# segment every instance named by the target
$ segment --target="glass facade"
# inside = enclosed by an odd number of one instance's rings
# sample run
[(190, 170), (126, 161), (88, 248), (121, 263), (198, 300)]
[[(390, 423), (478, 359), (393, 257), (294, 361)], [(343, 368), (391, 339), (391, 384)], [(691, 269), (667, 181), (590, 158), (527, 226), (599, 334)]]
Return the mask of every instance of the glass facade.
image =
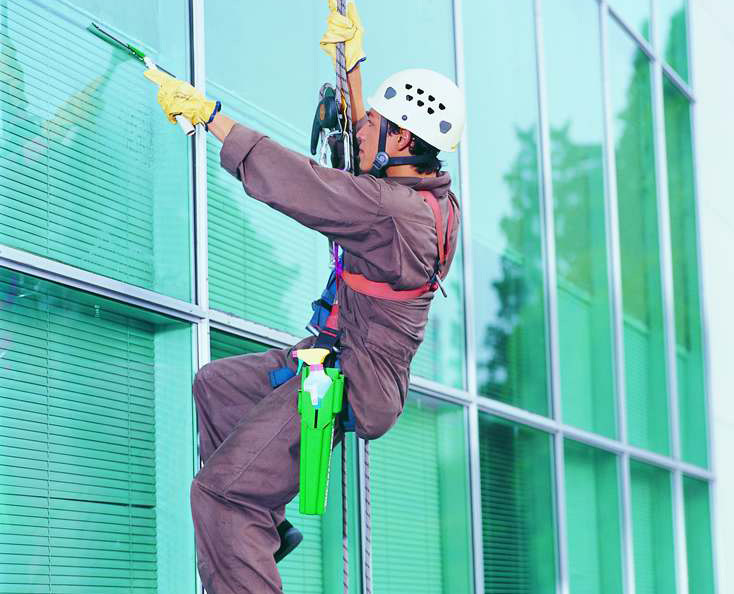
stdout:
[[(405, 41), (397, 58), (383, 6), (359, 1), (369, 59), (363, 66), (365, 95), (396, 68), (422, 66), (453, 77), (465, 89), (468, 115), (467, 141), (458, 153), (442, 154), (464, 213), (462, 244), (447, 282), (449, 300), (437, 295), (421, 348), (413, 361), (411, 389), (397, 426), (371, 445), (372, 588), (382, 593), (439, 592), (652, 594), (715, 593), (708, 413), (701, 305), (698, 222), (686, 0), (522, 0), (506, 2), (404, 0), (390, 9)], [(219, 165), (219, 142), (191, 143), (164, 119), (140, 64), (85, 30), (92, 20), (143, 49), (180, 78), (205, 68), (207, 95), (221, 99), (226, 114), (305, 154), (319, 86), (335, 78), (330, 62), (317, 48), (327, 14), (326, 2), (289, 5), (165, 0), (111, 3), (94, 0), (0, 0), (0, 454), (0, 592), (198, 592), (187, 489), (199, 465), (191, 379), (209, 359), (253, 353), (299, 339), (328, 273), (327, 240), (254, 200)], [(287, 506), (288, 517), (305, 535), (304, 541), (280, 566), (285, 592), (333, 592), (342, 589), (341, 455), (334, 455), (325, 516), (300, 516), (297, 498)], [(347, 436), (350, 591), (360, 591), (366, 575), (358, 443)], [(270, 26), (252, 27), (242, 36), (242, 23), (277, 23), (289, 35), (275, 39)]]

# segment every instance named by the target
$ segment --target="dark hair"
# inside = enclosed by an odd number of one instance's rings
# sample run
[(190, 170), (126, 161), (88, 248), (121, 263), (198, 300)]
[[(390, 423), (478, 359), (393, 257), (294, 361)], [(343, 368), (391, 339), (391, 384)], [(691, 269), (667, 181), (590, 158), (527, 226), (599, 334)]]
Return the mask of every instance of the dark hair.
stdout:
[[(410, 154), (414, 156), (426, 156), (426, 162), (413, 165), (418, 172), (422, 174), (427, 174), (441, 171), (442, 161), (437, 158), (439, 149), (429, 144), (412, 132), (412, 140), (409, 149)], [(388, 134), (398, 134), (402, 128), (388, 119)]]

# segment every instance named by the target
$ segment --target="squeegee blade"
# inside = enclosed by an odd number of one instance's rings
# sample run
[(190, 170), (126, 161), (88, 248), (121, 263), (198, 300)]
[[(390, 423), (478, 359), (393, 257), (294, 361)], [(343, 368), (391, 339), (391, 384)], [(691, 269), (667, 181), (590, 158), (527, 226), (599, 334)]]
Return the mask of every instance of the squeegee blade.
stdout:
[(96, 23), (92, 22), (86, 29), (104, 41), (113, 45), (123, 50), (134, 57), (142, 61), (145, 56), (138, 50), (118, 39), (100, 27)]

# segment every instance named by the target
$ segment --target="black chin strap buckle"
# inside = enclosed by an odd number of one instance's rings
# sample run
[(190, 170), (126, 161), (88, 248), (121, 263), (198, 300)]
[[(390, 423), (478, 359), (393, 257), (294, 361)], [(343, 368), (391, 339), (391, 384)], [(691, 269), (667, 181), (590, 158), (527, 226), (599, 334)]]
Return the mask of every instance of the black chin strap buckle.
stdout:
[(384, 175), (384, 171), (390, 160), (389, 156), (386, 152), (382, 151), (378, 152), (373, 161), (373, 164), (370, 173), (376, 177), (380, 177)]

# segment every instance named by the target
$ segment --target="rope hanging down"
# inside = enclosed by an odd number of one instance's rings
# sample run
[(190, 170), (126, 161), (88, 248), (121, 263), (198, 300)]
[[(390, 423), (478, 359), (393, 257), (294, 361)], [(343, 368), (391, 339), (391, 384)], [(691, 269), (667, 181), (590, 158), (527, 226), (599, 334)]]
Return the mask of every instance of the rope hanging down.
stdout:
[[(343, 132), (345, 169), (351, 173), (355, 173), (355, 159), (353, 137), (353, 128), (351, 104), (347, 75), (344, 43), (340, 41), (337, 45), (336, 62), (336, 92), (339, 111), (344, 106), (343, 120), (344, 124)], [(364, 512), (363, 516), (364, 528), (364, 549), (363, 553), (364, 565), (364, 593), (372, 594), (371, 557), (371, 514), (369, 468), (369, 443), (365, 439), (363, 448), (364, 456), (364, 474), (363, 478), (364, 492)], [(348, 594), (348, 537), (347, 472), (346, 435), (342, 442), (342, 504), (343, 526), (343, 569), (344, 593)], [(346, 0), (338, 0), (337, 5), (340, 14), (346, 15)]]

